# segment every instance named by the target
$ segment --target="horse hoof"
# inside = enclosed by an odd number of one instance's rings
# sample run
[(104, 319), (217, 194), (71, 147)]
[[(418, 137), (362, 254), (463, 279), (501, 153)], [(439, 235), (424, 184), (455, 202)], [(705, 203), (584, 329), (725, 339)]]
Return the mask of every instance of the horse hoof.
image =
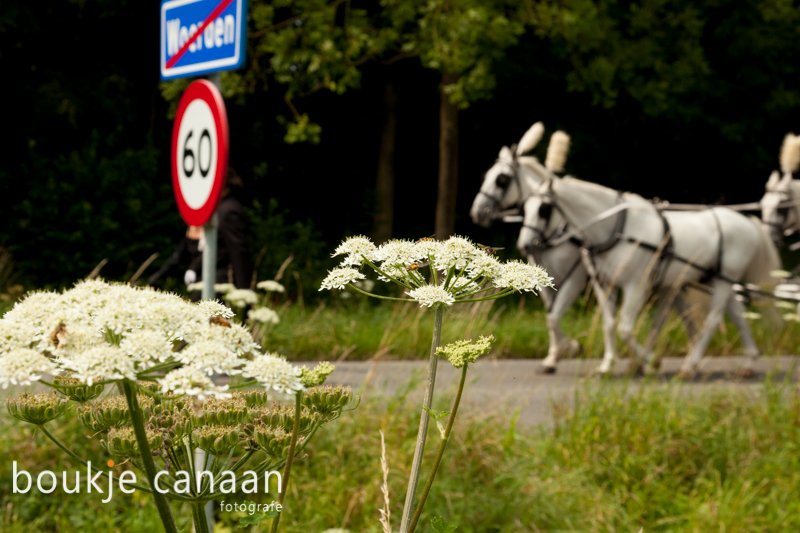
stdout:
[(540, 374), (547, 375), (551, 374), (555, 374), (557, 370), (557, 366), (549, 366), (541, 365), (539, 368), (537, 373)]
[(682, 369), (678, 372), (677, 377), (679, 379), (683, 381), (689, 381), (693, 379), (694, 375), (694, 373)]
[(756, 372), (753, 369), (749, 368), (743, 367), (738, 369), (737, 373), (739, 377), (744, 378), (752, 378), (756, 376)]

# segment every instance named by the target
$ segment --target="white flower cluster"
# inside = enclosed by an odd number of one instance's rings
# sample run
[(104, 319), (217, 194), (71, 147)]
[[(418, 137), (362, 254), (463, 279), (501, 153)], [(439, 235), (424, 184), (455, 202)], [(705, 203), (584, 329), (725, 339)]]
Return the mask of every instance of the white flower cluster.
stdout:
[(226, 300), (231, 302), (235, 307), (244, 307), (258, 303), (258, 298), (255, 292), (249, 289), (235, 289), (226, 293), (223, 297)]
[(244, 366), (242, 376), (249, 378), (254, 378), (266, 388), (279, 392), (287, 394), (293, 394), (305, 389), (300, 379), (302, 375), (302, 368), (294, 366), (287, 362), (285, 358), (277, 355), (268, 353), (255, 358)]
[(285, 287), (280, 283), (274, 280), (266, 280), (257, 283), (256, 288), (264, 290), (270, 292), (276, 292), (285, 293)]
[[(359, 288), (360, 281), (367, 279), (359, 269), (368, 266), (376, 271), (379, 280), (396, 283), (406, 289), (405, 294), (422, 306), (432, 307), (449, 306), (460, 301), (474, 301), (497, 298), (515, 292), (535, 292), (544, 287), (552, 287), (552, 279), (541, 267), (519, 261), (500, 262), (494, 255), (495, 249), (475, 244), (465, 237), (454, 236), (442, 242), (428, 237), (417, 241), (403, 240), (392, 240), (376, 247), (367, 237), (357, 236), (345, 240), (335, 251), (334, 256), (344, 255), (341, 265), (330, 272), (321, 285), (321, 289), (342, 289), (349, 285)], [(426, 268), (434, 271), (424, 277), (420, 271)]]
[[(209, 376), (215, 373), (237, 375), (248, 365), (251, 370), (265, 357), (247, 329), (227, 321), (234, 313), (219, 302), (205, 301), (196, 306), (173, 294), (121, 284), (110, 284), (100, 280), (79, 282), (75, 287), (62, 293), (50, 292), (34, 292), (18, 303), (0, 321), (0, 385), (27, 385), (41, 378), (44, 373), (56, 374), (67, 371), (86, 384), (126, 379), (135, 381), (146, 375), (157, 380), (162, 391), (204, 397), (225, 395), (225, 388), (216, 386)], [(292, 389), (284, 375), (275, 374), (276, 382), (269, 382), (269, 376), (261, 371), (259, 381), (267, 388)]]
[(277, 313), (273, 310), (266, 307), (256, 309), (252, 309), (248, 311), (248, 318), (257, 322), (269, 324), (278, 324), (280, 321)]

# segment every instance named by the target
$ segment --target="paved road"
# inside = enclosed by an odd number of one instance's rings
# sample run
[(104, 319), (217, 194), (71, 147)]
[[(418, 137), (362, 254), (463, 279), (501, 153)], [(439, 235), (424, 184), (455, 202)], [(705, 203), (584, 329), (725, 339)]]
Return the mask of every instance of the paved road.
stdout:
[[(493, 360), (481, 361), (471, 367), (463, 403), (466, 408), (498, 408), (507, 407), (520, 409), (519, 422), (527, 424), (551, 424), (553, 404), (567, 406), (571, 404), (575, 391), (580, 388), (597, 386), (598, 379), (591, 376), (600, 360), (562, 360), (555, 375), (542, 375), (538, 373), (540, 360)], [(336, 362), (336, 371), (330, 376), (328, 383), (348, 385), (361, 392), (363, 398), (392, 395), (408, 385), (413, 380), (418, 383), (420, 400), (428, 363), (421, 361), (378, 361), (374, 362)], [(760, 389), (767, 374), (771, 372), (782, 379), (800, 363), (799, 356), (778, 356), (761, 358), (756, 365), (757, 376), (751, 379), (740, 379), (734, 374), (744, 357), (707, 357), (694, 380), (676, 385), (679, 394), (694, 394), (721, 389), (736, 390), (752, 394)], [(436, 391), (455, 390), (460, 374), (445, 361), (438, 364)], [(679, 369), (684, 358), (670, 357), (664, 359), (658, 379), (646, 386), (666, 387)], [(612, 380), (620, 386), (630, 385), (636, 389), (646, 383), (642, 377), (630, 380), (624, 374), (627, 364), (626, 359), (617, 362)]]

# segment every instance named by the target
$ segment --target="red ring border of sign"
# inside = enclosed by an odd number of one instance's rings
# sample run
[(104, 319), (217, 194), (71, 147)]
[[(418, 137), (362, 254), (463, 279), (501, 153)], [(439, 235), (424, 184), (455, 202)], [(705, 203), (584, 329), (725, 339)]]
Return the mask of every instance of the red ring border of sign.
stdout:
[[(173, 189), (180, 213), (187, 224), (200, 227), (210, 220), (216, 210), (226, 180), (229, 152), (229, 128), (227, 114), (223, 99), (221, 94), (215, 85), (207, 80), (195, 80), (184, 92), (179, 102), (173, 127), (171, 146), (171, 156), (170, 161)], [(204, 205), (198, 209), (191, 208), (185, 201), (181, 194), (178, 172), (178, 138), (181, 121), (188, 105), (196, 99), (202, 99), (207, 103), (212, 112), (217, 132), (217, 163), (214, 175), (214, 183), (208, 199)]]

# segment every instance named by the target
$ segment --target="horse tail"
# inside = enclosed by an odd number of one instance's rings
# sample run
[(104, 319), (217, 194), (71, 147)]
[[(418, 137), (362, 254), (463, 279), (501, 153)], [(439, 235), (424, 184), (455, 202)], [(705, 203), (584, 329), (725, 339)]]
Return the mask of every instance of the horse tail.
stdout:
[(762, 222), (758, 217), (750, 216), (748, 218), (758, 231), (759, 237), (758, 248), (753, 260), (746, 271), (743, 278), (743, 283), (762, 284), (773, 284), (777, 281), (771, 274), (773, 271), (782, 269), (782, 261), (777, 247), (772, 239), (767, 225)]

